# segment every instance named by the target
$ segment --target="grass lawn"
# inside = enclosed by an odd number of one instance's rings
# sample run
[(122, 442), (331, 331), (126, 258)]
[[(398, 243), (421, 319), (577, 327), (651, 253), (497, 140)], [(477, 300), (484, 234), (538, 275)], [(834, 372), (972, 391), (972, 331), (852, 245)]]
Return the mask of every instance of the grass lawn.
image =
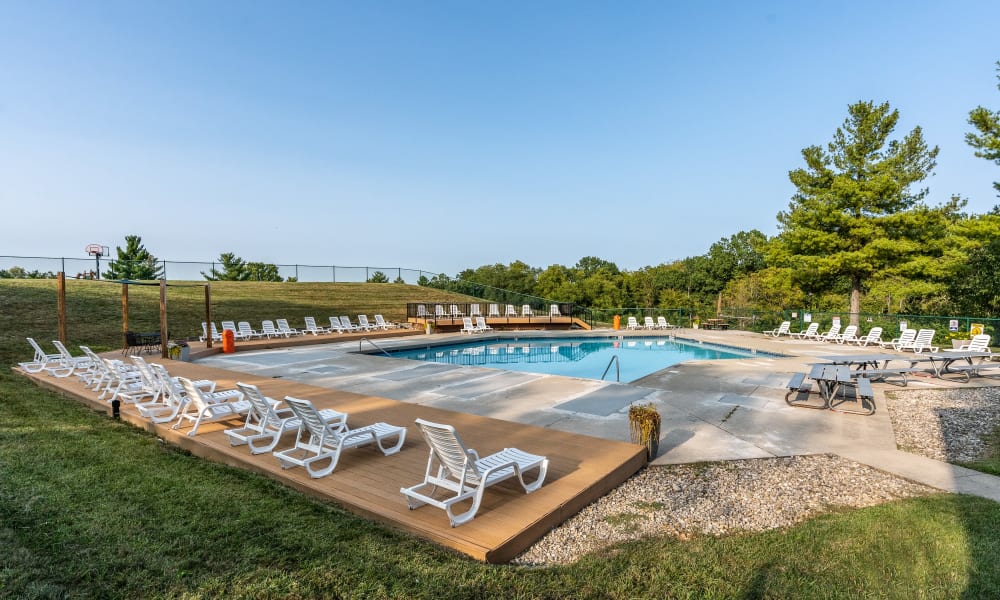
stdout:
[[(198, 459), (163, 443), (156, 438), (33, 385), (5, 367), (30, 356), (24, 336), (46, 341), (54, 337), (54, 305), (43, 286), (0, 283), (0, 442), (0, 598), (122, 597), (383, 598), (870, 598), (1000, 598), (1000, 504), (973, 497), (942, 494), (859, 510), (832, 513), (785, 530), (724, 538), (650, 539), (616, 546), (565, 567), (525, 568), (481, 565), (407, 535), (378, 526), (257, 475)], [(235, 305), (213, 285), (214, 310), (253, 319), (270, 317), (298, 293), (273, 284), (237, 284), (248, 286), (233, 293)], [(118, 345), (120, 323), (103, 304), (114, 301), (95, 293), (92, 307), (85, 302), (70, 307), (78, 317), (70, 326), (70, 344)], [(314, 284), (326, 287), (323, 298), (331, 306), (362, 301), (339, 287), (367, 284)], [(409, 288), (407, 299), (427, 301), (420, 288)]]

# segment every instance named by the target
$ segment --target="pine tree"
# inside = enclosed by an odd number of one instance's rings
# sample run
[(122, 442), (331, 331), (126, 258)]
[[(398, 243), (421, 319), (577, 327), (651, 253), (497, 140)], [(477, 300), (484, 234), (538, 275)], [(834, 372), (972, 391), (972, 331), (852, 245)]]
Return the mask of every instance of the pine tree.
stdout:
[(109, 268), (104, 274), (105, 279), (120, 280), (131, 280), (136, 281), (161, 279), (163, 275), (163, 265), (141, 244), (141, 237), (137, 235), (127, 235), (125, 239), (126, 245), (124, 249), (120, 246), (116, 247), (117, 259), (109, 262)]

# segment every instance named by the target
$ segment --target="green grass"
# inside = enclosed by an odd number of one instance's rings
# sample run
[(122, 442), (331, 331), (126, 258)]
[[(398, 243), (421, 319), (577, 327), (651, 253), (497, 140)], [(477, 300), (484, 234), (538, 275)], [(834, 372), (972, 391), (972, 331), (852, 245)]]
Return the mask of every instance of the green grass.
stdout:
[[(722, 538), (700, 537), (684, 541), (666, 537), (621, 544), (562, 567), (528, 568), (482, 565), (407, 535), (378, 526), (257, 475), (195, 458), (147, 434), (34, 385), (4, 369), (0, 373), (0, 598), (174, 598), (178, 597), (271, 598), (862, 598), (987, 598), (1000, 596), (1000, 504), (969, 496), (940, 495), (891, 503), (867, 509), (832, 513), (785, 530)], [(50, 328), (54, 310), (30, 299), (42, 288), (0, 284), (0, 362), (6, 365), (29, 356), (22, 337)], [(264, 287), (242, 290), (241, 309), (262, 313), (271, 311)], [(116, 345), (115, 324), (76, 324), (76, 330), (96, 332), (111, 328), (106, 344)], [(228, 308), (225, 294), (213, 294), (220, 311)], [(99, 308), (77, 306), (77, 314), (97, 314)], [(338, 302), (338, 289), (327, 287), (328, 302)]]

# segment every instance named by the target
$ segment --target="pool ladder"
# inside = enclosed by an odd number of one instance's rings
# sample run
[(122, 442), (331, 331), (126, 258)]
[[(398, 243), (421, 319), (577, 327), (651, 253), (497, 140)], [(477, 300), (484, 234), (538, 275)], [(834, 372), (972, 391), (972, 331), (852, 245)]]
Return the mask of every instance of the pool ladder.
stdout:
[(606, 368), (602, 375), (601, 380), (603, 380), (608, 373), (613, 363), (616, 368), (616, 382), (620, 382), (620, 361), (618, 355), (613, 355)]
[(367, 342), (387, 356), (392, 357), (390, 353), (376, 344), (371, 340), (365, 337), (364, 337), (359, 340), (359, 352), (363, 351), (362, 350), (362, 346), (363, 342)]

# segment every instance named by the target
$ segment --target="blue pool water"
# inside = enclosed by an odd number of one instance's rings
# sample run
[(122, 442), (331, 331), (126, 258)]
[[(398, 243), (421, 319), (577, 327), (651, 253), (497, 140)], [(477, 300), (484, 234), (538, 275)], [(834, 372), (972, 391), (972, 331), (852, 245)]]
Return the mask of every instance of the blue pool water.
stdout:
[[(618, 357), (622, 382), (632, 381), (673, 365), (692, 360), (710, 360), (773, 356), (774, 354), (661, 337), (649, 338), (628, 337), (623, 339), (615, 338), (541, 338), (495, 339), (389, 352), (393, 357), (449, 364), (466, 365), (592, 379), (600, 379), (614, 356)], [(604, 380), (614, 381), (616, 376), (613, 365)]]

